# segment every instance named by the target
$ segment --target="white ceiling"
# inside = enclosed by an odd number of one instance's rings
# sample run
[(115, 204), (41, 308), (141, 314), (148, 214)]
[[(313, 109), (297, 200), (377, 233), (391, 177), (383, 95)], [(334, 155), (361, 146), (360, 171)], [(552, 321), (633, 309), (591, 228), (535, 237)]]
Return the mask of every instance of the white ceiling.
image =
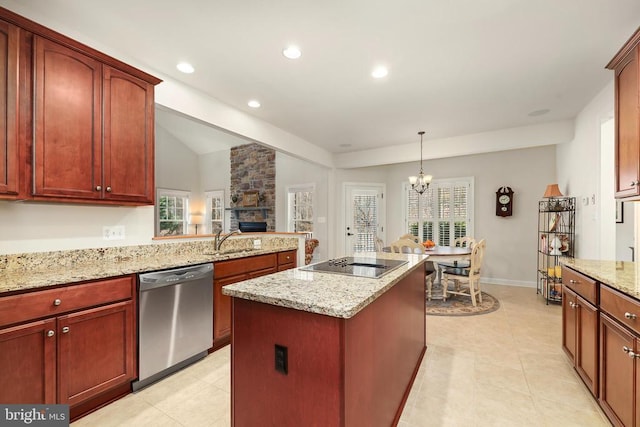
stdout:
[[(387, 0), (280, 0), (276, 2), (253, 0), (112, 0), (103, 2), (80, 0), (0, 0), (0, 4), (36, 10), (38, 14), (88, 37), (219, 100), (334, 153), (369, 149), (418, 142), (417, 130), (427, 130), (426, 138), (443, 138), (572, 118), (612, 79), (612, 72), (603, 68), (640, 24), (640, 0), (409, 0), (392, 2)], [(280, 52), (289, 42), (301, 46), (302, 56), (297, 62), (284, 58)], [(386, 64), (390, 70), (387, 78), (375, 81), (369, 74), (376, 64)], [(192, 63), (197, 71), (190, 75), (179, 73), (174, 66), (182, 60)], [(249, 99), (258, 98), (263, 106), (255, 111), (246, 105)], [(548, 108), (550, 113), (533, 117), (528, 113)]]

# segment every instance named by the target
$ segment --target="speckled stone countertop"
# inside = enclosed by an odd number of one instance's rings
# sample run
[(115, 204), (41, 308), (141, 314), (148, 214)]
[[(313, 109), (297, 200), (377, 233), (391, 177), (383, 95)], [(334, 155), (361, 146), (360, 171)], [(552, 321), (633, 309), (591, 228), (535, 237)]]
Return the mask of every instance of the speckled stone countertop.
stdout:
[(423, 255), (416, 255), (368, 252), (354, 255), (359, 257), (404, 260), (409, 262), (377, 279), (358, 277), (328, 273), (305, 271), (297, 268), (225, 286), (222, 290), (223, 294), (239, 298), (340, 318), (351, 318), (415, 269), (422, 265), (428, 257)]
[(561, 263), (579, 272), (626, 294), (636, 299), (640, 299), (640, 263), (621, 261), (608, 261), (562, 258)]
[(212, 240), (198, 242), (168, 243), (135, 246), (33, 253), (15, 254), (0, 257), (0, 296), (4, 293), (29, 290), (84, 281), (205, 263), (297, 249), (299, 241), (295, 238), (276, 238), (262, 239), (262, 249), (253, 249), (252, 238), (231, 238), (226, 241), (222, 250), (218, 252), (213, 250)]

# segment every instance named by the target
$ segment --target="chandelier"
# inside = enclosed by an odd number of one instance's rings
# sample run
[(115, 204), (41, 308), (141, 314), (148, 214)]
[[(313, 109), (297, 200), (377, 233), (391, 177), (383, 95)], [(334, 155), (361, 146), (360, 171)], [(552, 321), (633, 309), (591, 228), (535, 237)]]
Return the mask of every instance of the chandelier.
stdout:
[(418, 176), (410, 176), (409, 179), (411, 186), (417, 193), (422, 194), (428, 189), (433, 177), (430, 175), (425, 175), (423, 171), (422, 160), (423, 134), (424, 135), (426, 131), (421, 131), (417, 133), (420, 135), (420, 172)]

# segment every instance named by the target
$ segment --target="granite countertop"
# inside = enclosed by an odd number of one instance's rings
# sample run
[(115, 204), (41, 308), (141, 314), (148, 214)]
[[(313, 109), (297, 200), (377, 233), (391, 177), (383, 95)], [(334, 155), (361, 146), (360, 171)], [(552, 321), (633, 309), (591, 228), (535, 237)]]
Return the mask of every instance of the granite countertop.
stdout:
[(561, 263), (579, 272), (626, 294), (636, 299), (640, 299), (640, 263), (621, 261), (612, 261), (590, 260), (567, 258), (562, 258)]
[(422, 265), (429, 256), (369, 252), (356, 254), (360, 257), (405, 260), (409, 262), (378, 279), (350, 276), (338, 274), (305, 271), (297, 268), (225, 286), (222, 290), (223, 294), (234, 297), (340, 318), (351, 318), (415, 269)]
[(260, 249), (239, 249), (223, 250), (218, 253), (208, 252), (186, 251), (182, 254), (166, 253), (142, 254), (106, 260), (85, 260), (75, 263), (65, 260), (64, 264), (53, 266), (44, 262), (41, 268), (34, 268), (22, 269), (16, 268), (0, 270), (0, 294), (10, 292), (30, 290), (52, 286), (125, 275), (166, 269), (258, 255), (297, 249), (295, 246)]

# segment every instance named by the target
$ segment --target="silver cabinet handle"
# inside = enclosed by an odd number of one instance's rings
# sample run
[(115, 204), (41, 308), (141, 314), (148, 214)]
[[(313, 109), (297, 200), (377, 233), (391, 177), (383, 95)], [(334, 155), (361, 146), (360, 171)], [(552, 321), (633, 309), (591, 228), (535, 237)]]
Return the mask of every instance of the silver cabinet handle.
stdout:
[(625, 318), (631, 320), (635, 320), (637, 317), (637, 315), (629, 312), (625, 312), (624, 315)]
[(56, 333), (52, 330), (48, 330), (50, 331), (47, 331), (47, 336), (49, 337), (53, 337), (55, 334)]
[(112, 190), (113, 189), (109, 186), (107, 186), (106, 189), (107, 192), (111, 192)]
[(61, 304), (61, 300), (59, 299), (55, 299), (53, 303), (54, 306), (60, 306)]
[(573, 309), (574, 309), (580, 306), (578, 305), (580, 304), (575, 303), (571, 301), (569, 301), (569, 306)]
[(66, 326), (62, 328), (62, 333), (68, 333), (70, 329), (68, 326)]
[(632, 349), (626, 346), (623, 346), (623, 351), (631, 358), (640, 358), (640, 354), (636, 353), (633, 352)]
[(96, 191), (101, 191), (102, 189), (103, 188), (99, 185), (95, 187)]
[(632, 181), (630, 185), (632, 186), (630, 187), (634, 187), (638, 185), (639, 183), (640, 185), (640, 181), (636, 180), (637, 181)]
[(576, 284), (581, 283), (577, 280), (571, 279), (570, 278), (569, 283), (574, 284)]

